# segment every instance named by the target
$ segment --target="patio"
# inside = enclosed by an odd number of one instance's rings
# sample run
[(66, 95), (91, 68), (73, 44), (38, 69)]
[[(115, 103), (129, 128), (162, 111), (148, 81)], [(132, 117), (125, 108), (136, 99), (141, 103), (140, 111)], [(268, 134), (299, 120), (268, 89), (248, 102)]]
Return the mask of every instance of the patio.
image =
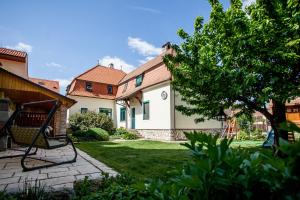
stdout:
[[(0, 160), (0, 191), (5, 190), (8, 192), (17, 192), (23, 189), (25, 183), (30, 183), (32, 186), (36, 180), (42, 185), (44, 185), (46, 190), (51, 191), (73, 190), (73, 182), (79, 180), (83, 180), (87, 176), (91, 179), (101, 178), (101, 172), (109, 173), (110, 176), (114, 176), (118, 173), (104, 164), (94, 159), (85, 153), (77, 149), (78, 153), (77, 161), (74, 163), (68, 164), (47, 168), (45, 168), (27, 172), (23, 172), (20, 163), (20, 157), (16, 158), (12, 158), (4, 159)], [(63, 148), (52, 150), (47, 150), (47, 151), (39, 149), (37, 153), (34, 157), (45, 157), (53, 161), (64, 159), (72, 156), (73, 152), (69, 146)], [(8, 150), (3, 152), (0, 152), (0, 156), (11, 155), (19, 152)], [(30, 165), (38, 165), (42, 161), (29, 160), (27, 164)]]

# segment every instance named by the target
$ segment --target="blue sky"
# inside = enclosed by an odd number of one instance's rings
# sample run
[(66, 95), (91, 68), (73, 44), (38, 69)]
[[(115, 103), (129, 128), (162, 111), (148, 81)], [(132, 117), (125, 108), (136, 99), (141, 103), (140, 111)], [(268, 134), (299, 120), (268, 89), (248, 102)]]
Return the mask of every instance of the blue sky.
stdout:
[[(108, 0), (45, 0), (41, 1), (35, 0), (1, 0), (0, 5), (1, 9), (0, 16), (0, 46), (14, 48), (29, 51), (29, 76), (55, 80), (59, 80), (63, 93), (70, 80), (86, 70), (96, 65), (99, 59), (103, 65), (113, 62), (118, 69), (122, 64), (123, 70), (128, 72), (159, 53), (161, 45), (168, 41), (175, 43), (181, 43), (176, 33), (180, 27), (192, 34), (195, 17), (202, 16), (207, 20), (209, 16), (210, 8), (207, 0)], [(228, 8), (229, 0), (223, 0), (223, 4)]]

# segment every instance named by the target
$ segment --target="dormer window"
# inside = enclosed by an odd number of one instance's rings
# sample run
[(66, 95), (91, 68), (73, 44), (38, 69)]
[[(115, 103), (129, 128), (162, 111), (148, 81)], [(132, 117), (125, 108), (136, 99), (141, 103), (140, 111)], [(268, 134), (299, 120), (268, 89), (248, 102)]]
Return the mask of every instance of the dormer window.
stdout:
[(112, 85), (108, 85), (107, 88), (108, 95), (109, 94), (113, 94), (113, 89)]
[(86, 91), (92, 92), (92, 83), (90, 82), (86, 82)]
[(137, 87), (141, 85), (143, 80), (143, 74), (140, 74), (142, 75), (138, 75), (136, 78), (136, 81), (135, 86)]

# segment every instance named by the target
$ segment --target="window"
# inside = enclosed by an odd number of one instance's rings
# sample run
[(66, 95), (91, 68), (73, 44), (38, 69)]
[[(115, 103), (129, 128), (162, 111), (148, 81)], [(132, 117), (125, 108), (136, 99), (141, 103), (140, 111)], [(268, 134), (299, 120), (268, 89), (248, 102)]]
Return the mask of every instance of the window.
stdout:
[(99, 113), (103, 113), (107, 115), (108, 117), (112, 118), (112, 109), (108, 108), (99, 108)]
[(112, 85), (108, 85), (107, 88), (108, 95), (109, 94), (113, 94), (113, 89)]
[(120, 121), (125, 121), (126, 119), (126, 109), (127, 108), (123, 107), (121, 108), (120, 109)]
[(88, 108), (81, 108), (81, 114), (86, 113), (88, 112)]
[(128, 82), (127, 81), (124, 85), (122, 93), (124, 93), (126, 91), (128, 86)]
[(143, 119), (145, 120), (149, 120), (149, 114), (150, 116), (149, 109), (149, 101), (145, 101), (144, 103), (143, 101)]
[(92, 92), (92, 83), (90, 82), (86, 82), (86, 91)]
[(140, 75), (136, 77), (136, 82), (135, 86), (137, 87), (141, 85), (143, 80), (143, 74)]

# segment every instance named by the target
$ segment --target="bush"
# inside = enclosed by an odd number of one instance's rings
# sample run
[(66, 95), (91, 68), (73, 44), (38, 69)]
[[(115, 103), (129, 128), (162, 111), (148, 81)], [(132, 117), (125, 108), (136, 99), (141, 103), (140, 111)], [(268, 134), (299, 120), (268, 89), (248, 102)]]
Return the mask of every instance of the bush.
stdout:
[(77, 113), (71, 116), (70, 115), (69, 123), (70, 127), (74, 132), (79, 130), (83, 131), (87, 131), (90, 128), (101, 128), (109, 132), (109, 133), (113, 133), (114, 129), (113, 126), (113, 122), (111, 118), (102, 113), (88, 112), (86, 113), (80, 114), (82, 113)]
[(121, 137), (126, 140), (133, 140), (138, 139), (138, 137), (135, 133), (131, 132), (127, 132), (127, 133), (122, 134)]
[(117, 128), (114, 134), (117, 135), (122, 135), (130, 132), (125, 128), (121, 127), (119, 128)]
[(250, 138), (249, 133), (248, 133), (245, 131), (240, 130), (238, 133), (238, 140), (249, 140)]
[(84, 140), (94, 140), (103, 141), (107, 141), (109, 140), (109, 136), (108, 132), (100, 128), (91, 128), (86, 131), (84, 131), (78, 130), (73, 133), (73, 136)]
[(256, 129), (252, 132), (251, 137), (251, 139), (256, 140), (262, 140), (266, 139), (265, 134), (264, 136), (261, 129)]

